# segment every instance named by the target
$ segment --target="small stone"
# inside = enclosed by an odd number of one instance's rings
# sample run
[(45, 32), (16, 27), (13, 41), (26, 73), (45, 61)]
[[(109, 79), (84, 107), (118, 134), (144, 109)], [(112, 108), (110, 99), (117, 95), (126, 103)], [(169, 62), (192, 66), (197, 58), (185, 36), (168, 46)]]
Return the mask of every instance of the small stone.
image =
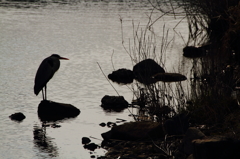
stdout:
[(87, 144), (91, 142), (91, 140), (87, 137), (82, 137), (82, 144)]
[(100, 147), (94, 143), (91, 143), (89, 144), (84, 145), (84, 148), (90, 150), (90, 151), (94, 151), (96, 149)]
[(102, 102), (101, 107), (105, 110), (109, 110), (118, 111), (116, 112), (121, 111), (128, 107), (129, 104), (128, 103), (124, 98), (123, 96), (113, 96), (105, 95), (101, 100), (101, 104)]
[(103, 123), (103, 122), (99, 124), (100, 126), (105, 127), (106, 125), (106, 123)]
[(117, 82), (119, 84), (127, 84), (132, 83), (134, 78), (133, 77), (133, 72), (130, 70), (128, 70), (123, 68), (118, 70), (112, 72), (112, 73), (108, 75), (108, 78), (114, 82)]
[(116, 126), (116, 123), (111, 122), (107, 122), (107, 126), (110, 128), (111, 127)]
[(26, 118), (24, 114), (20, 112), (16, 113), (15, 113), (9, 116), (10, 119), (13, 120), (20, 122)]

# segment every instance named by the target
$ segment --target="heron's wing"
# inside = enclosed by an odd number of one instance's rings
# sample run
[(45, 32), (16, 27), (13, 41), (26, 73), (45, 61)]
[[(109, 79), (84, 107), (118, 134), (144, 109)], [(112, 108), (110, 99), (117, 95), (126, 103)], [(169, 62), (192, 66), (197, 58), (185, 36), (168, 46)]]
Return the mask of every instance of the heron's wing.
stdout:
[(57, 63), (55, 63), (54, 59), (53, 59), (49, 57), (49, 58), (44, 59), (40, 65), (37, 71), (35, 78), (34, 92), (37, 96), (38, 94), (48, 82), (53, 76), (55, 72), (56, 72), (59, 67), (60, 66), (56, 67)]

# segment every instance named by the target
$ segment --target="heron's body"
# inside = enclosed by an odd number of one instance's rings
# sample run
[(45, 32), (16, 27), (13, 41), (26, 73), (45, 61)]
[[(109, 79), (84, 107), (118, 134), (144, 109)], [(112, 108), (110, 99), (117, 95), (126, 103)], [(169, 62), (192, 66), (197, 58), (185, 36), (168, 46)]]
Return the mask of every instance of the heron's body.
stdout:
[[(66, 58), (60, 57), (59, 55), (55, 54), (54, 54), (49, 57), (45, 58), (40, 65), (37, 71), (35, 78), (34, 92), (37, 96), (42, 89), (43, 97), (43, 99), (46, 100), (46, 86), (48, 82), (53, 76), (55, 72), (59, 69), (60, 65), (60, 59), (62, 59), (69, 60)], [(45, 98), (44, 96), (43, 89), (45, 86)]]

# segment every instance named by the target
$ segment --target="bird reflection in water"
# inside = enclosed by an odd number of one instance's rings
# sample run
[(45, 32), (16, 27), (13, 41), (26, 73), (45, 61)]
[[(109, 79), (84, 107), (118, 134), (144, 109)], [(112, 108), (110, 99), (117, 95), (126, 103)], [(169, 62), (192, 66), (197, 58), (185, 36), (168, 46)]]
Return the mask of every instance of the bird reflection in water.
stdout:
[[(33, 140), (35, 147), (36, 147), (42, 152), (47, 154), (51, 157), (57, 157), (58, 155), (58, 148), (52, 140), (53, 138), (46, 136), (46, 125), (42, 124), (44, 125), (41, 127), (37, 125), (34, 125), (33, 130), (33, 134), (34, 140)], [(52, 124), (55, 125), (57, 124)]]

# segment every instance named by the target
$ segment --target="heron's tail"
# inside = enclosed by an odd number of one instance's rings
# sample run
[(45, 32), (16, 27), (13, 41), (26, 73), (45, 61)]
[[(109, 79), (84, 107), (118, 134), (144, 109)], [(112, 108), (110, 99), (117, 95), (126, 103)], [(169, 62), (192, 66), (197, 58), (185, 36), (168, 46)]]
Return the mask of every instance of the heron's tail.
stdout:
[(41, 88), (40, 90), (37, 86), (36, 88), (36, 85), (34, 85), (34, 92), (36, 96), (38, 95), (41, 90)]

